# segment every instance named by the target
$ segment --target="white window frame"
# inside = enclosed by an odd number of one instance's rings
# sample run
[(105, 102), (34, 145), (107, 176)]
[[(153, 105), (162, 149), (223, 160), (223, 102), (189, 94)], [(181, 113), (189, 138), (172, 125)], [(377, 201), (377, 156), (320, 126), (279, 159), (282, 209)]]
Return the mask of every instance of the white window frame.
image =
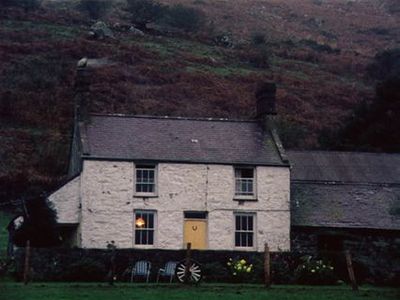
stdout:
[[(257, 231), (256, 224), (257, 224), (256, 219), (256, 213), (250, 212), (234, 212), (234, 221), (233, 219), (234, 231), (233, 242), (234, 248), (242, 250), (252, 250), (256, 249), (256, 245), (257, 241), (256, 236)], [(236, 221), (237, 217), (243, 217), (241, 216), (252, 217), (252, 230), (242, 230), (244, 229), (237, 230), (236, 227)], [(251, 233), (252, 235), (252, 246), (243, 245), (248, 243), (240, 243), (241, 245), (236, 245), (236, 234), (238, 233), (242, 233), (246, 234), (247, 233)]]
[[(256, 167), (236, 166), (238, 167), (234, 167), (234, 199), (245, 200), (256, 200), (257, 198), (257, 184)], [(248, 193), (242, 192), (237, 190), (238, 184), (240, 187), (241, 181), (249, 181), (251, 180), (252, 182), (252, 193)], [(253, 174), (253, 178), (252, 179), (248, 178), (240, 177), (237, 176), (238, 171), (242, 171), (240, 170), (252, 170)]]
[[(138, 163), (134, 165), (134, 195), (139, 197), (143, 196), (147, 197), (150, 196), (157, 196), (158, 188), (158, 166), (155, 164), (150, 164), (146, 163), (140, 164), (142, 163)], [(149, 171), (153, 170), (154, 172), (154, 182), (150, 184), (154, 185), (154, 190), (151, 192), (143, 192), (137, 191), (137, 185), (140, 184), (149, 184), (149, 183), (148, 182), (144, 182), (138, 183), (137, 180), (138, 180), (137, 173), (138, 170), (145, 170)]]
[[(137, 248), (153, 248), (156, 244), (156, 235), (157, 229), (156, 231), (157, 225), (157, 211), (153, 210), (145, 210), (139, 209), (141, 210), (134, 210), (133, 217), (133, 245)], [(141, 228), (137, 228), (136, 225), (137, 215), (139, 214), (152, 214), (153, 216), (153, 227), (151, 228), (147, 227)], [(136, 233), (139, 232), (143, 232), (145, 231), (152, 231), (153, 235), (153, 243), (151, 244), (146, 244), (136, 243)]]

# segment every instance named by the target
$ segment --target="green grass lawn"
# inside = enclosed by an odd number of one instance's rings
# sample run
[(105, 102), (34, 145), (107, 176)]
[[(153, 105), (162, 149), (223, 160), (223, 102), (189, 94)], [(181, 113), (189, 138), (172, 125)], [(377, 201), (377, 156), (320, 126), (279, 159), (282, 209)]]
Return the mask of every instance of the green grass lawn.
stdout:
[(268, 290), (259, 285), (225, 285), (204, 284), (197, 286), (186, 286), (175, 284), (170, 285), (136, 284), (117, 284), (112, 287), (106, 284), (88, 283), (35, 283), (25, 286), (21, 283), (0, 282), (0, 300), (10, 299), (17, 300), (48, 300), (58, 299), (71, 300), (78, 299), (99, 300), (118, 299), (131, 300), (135, 299), (142, 300), (164, 299), (183, 300), (212, 300), (216, 299), (221, 300), (227, 299), (232, 300), (248, 299), (257, 300), (265, 299), (272, 300), (298, 300), (302, 299), (313, 300), (322, 300), (326, 299), (339, 300), (362, 299), (377, 299), (381, 300), (390, 299), (399, 299), (400, 294), (398, 289), (388, 288), (362, 287), (358, 293), (353, 293), (348, 286), (321, 287), (299, 286), (274, 286)]

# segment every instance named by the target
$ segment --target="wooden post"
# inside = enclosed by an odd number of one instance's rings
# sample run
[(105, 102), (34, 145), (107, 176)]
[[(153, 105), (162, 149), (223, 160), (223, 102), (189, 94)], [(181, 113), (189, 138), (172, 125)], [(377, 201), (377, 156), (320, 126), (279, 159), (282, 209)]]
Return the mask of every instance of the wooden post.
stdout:
[(271, 286), (270, 266), (270, 255), (269, 248), (267, 243), (265, 243), (264, 252), (264, 271), (265, 287), (267, 287), (267, 288)]
[(25, 286), (26, 285), (27, 285), (30, 279), (30, 257), (31, 253), (30, 244), (30, 240), (28, 240), (26, 241), (25, 254), (24, 271), (23, 278)]
[(185, 274), (184, 281), (185, 283), (189, 283), (190, 271), (191, 252), (191, 243), (187, 243), (187, 248), (185, 262)]
[(112, 249), (110, 261), (109, 279), (109, 283), (110, 285), (114, 285), (114, 278), (116, 273), (115, 254), (115, 249)]
[(351, 256), (350, 252), (347, 250), (346, 249), (345, 253), (347, 268), (351, 284), (353, 292), (354, 291), (358, 291), (358, 287), (356, 281), (353, 267), (352, 263)]

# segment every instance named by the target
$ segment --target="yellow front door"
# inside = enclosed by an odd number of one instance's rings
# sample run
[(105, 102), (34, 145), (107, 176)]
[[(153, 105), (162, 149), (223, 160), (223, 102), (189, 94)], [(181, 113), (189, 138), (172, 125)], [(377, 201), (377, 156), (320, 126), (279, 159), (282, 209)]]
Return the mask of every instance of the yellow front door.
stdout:
[(206, 249), (207, 245), (207, 239), (206, 241), (207, 233), (206, 235), (207, 229), (207, 224), (206, 220), (185, 220), (184, 223), (184, 246), (186, 247), (187, 243), (191, 243), (191, 248), (194, 249)]

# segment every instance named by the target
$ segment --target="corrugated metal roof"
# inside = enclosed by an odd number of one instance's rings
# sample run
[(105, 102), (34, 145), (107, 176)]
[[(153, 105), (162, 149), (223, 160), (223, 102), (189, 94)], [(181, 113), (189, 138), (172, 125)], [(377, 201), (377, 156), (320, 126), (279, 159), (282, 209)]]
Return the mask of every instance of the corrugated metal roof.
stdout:
[(160, 117), (126, 116), (100, 115), (92, 115), (90, 121), (86, 126), (86, 132), (83, 139), (83, 148), (87, 157), (117, 159), (167, 161), (239, 164), (270, 165), (286, 165), (282, 161), (276, 146), (269, 132), (265, 134), (260, 124), (255, 121), (234, 121), (214, 119), (192, 119)]
[(292, 166), (291, 179), (302, 181), (319, 181), (336, 182), (357, 183), (400, 184), (400, 154), (373, 153), (351, 152), (323, 151), (286, 151)]

